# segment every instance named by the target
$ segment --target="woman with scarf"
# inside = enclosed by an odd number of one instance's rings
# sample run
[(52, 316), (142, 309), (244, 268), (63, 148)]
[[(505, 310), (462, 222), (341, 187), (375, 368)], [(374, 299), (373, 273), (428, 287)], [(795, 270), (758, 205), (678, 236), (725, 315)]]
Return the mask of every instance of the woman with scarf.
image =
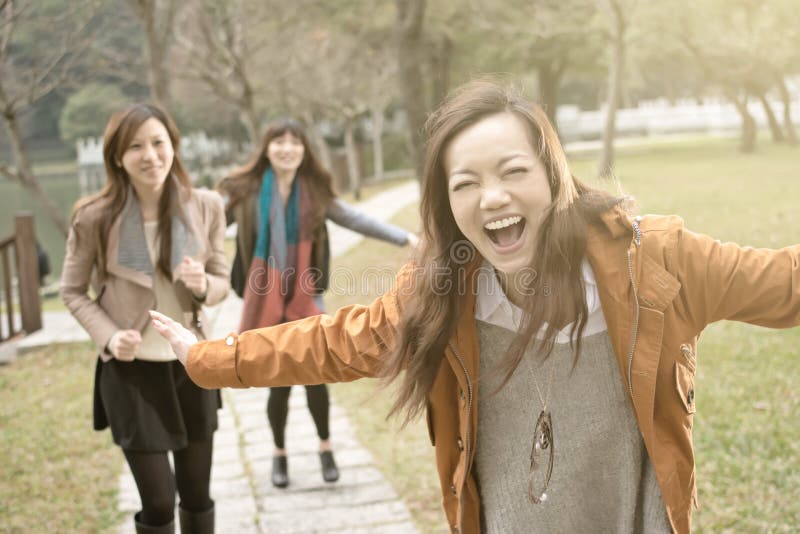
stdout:
[[(299, 123), (289, 118), (270, 123), (257, 151), (248, 163), (221, 182), (218, 188), (226, 199), (228, 222), (237, 222), (237, 250), (231, 275), (233, 288), (244, 300), (239, 332), (274, 325), (323, 313), (322, 296), (328, 285), (329, 246), (326, 219), (362, 234), (399, 245), (417, 245), (415, 234), (371, 218), (349, 206), (333, 194), (330, 175), (318, 162)], [(286, 488), (289, 483), (285, 435), (291, 386), (271, 388), (266, 410), (274, 442), (271, 482), (275, 487)], [(329, 421), (329, 396), (326, 384), (306, 385), (307, 403), (319, 436), (319, 454), (324, 482), (335, 482), (340, 477), (330, 444)]]
[[(73, 212), (60, 286), (62, 300), (94, 341), (98, 354), (94, 390), (94, 428), (98, 431), (110, 426), (114, 442), (121, 447), (138, 487), (142, 508), (134, 517), (136, 532), (174, 533), (175, 491), (180, 497), (179, 516), (182, 533), (211, 533), (214, 529), (214, 504), (209, 492), (213, 442), (220, 399), (218, 391), (199, 388), (189, 378), (170, 347), (151, 326), (147, 312), (153, 307), (191, 330), (198, 338), (205, 338), (202, 304), (214, 305), (225, 298), (229, 289), (228, 267), (223, 250), (225, 225), (223, 201), (216, 192), (194, 190), (178, 154), (179, 132), (168, 114), (153, 104), (134, 104), (114, 114), (106, 127), (103, 150), (107, 181), (102, 191), (78, 201)], [(167, 452), (172, 451), (174, 463), (173, 475)]]

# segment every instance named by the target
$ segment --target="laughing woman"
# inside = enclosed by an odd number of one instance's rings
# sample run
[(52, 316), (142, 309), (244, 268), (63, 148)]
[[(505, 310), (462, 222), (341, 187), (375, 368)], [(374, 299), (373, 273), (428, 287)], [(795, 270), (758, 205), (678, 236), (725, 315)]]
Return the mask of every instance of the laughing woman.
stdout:
[[(418, 237), (404, 230), (369, 217), (334, 196), (330, 175), (318, 162), (299, 123), (290, 119), (275, 121), (268, 126), (262, 142), (249, 163), (221, 182), (219, 189), (227, 200), (228, 221), (237, 223), (237, 250), (231, 277), (234, 290), (245, 299), (238, 331), (274, 325), (322, 313), (322, 298), (328, 282), (329, 248), (326, 219), (357, 232), (398, 245), (416, 245)], [(274, 442), (271, 482), (275, 487), (284, 488), (289, 484), (288, 466), (285, 433), (289, 408), (290, 386), (271, 387), (266, 410)], [(335, 482), (340, 477), (330, 442), (328, 387), (321, 383), (306, 384), (307, 404), (317, 429), (322, 476), (325, 482)]]
[[(105, 132), (103, 153), (108, 182), (100, 192), (78, 201), (74, 210), (61, 281), (61, 296), (67, 307), (92, 338), (98, 351), (95, 381), (94, 426), (97, 431), (110, 426), (114, 442), (121, 447), (137, 485), (143, 509), (135, 515), (136, 532), (173, 533), (176, 488), (180, 498), (181, 532), (210, 533), (214, 531), (214, 503), (209, 493), (213, 438), (220, 404), (218, 391), (202, 389), (191, 382), (169, 346), (149, 324), (147, 311), (154, 308), (204, 338), (201, 304), (215, 305), (224, 299), (229, 289), (228, 268), (223, 249), (225, 226), (222, 198), (215, 192), (194, 190), (177, 153), (179, 134), (171, 118), (155, 105), (135, 104), (112, 115)], [(173, 452), (175, 472), (171, 470), (167, 452)], [(91, 284), (95, 298), (87, 294)]]
[(435, 449), (445, 513), (452, 532), (617, 532), (688, 533), (696, 489), (692, 436), (696, 350), (699, 333), (710, 323), (727, 318), (776, 328), (800, 324), (800, 246), (776, 250), (744, 248), (687, 231), (678, 217), (631, 217), (620, 199), (584, 185), (571, 175), (563, 149), (544, 112), (501, 84), (479, 80), (455, 92), (429, 120), (421, 212), (425, 235), (419, 260), (401, 270), (394, 289), (370, 305), (345, 307), (336, 313), (226, 337), (223, 341), (198, 341), (178, 324), (154, 312), (154, 326), (169, 340), (193, 380), (205, 387), (242, 387), (344, 381), (372, 375), (401, 381), (394, 409), (411, 417), (425, 412)]

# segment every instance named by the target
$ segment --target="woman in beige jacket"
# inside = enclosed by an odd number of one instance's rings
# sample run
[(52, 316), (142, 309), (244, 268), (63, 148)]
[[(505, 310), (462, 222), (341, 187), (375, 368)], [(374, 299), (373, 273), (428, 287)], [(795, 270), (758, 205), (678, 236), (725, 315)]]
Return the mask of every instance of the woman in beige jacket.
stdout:
[(620, 199), (584, 185), (571, 175), (560, 142), (542, 110), (502, 85), (481, 80), (456, 91), (430, 119), (421, 209), (424, 233), (420, 259), (402, 269), (392, 290), (368, 306), (350, 306), (335, 313), (197, 343), (190, 331), (154, 312), (154, 326), (169, 339), (193, 381), (204, 387), (252, 387), (354, 380), (369, 375), (400, 382), (394, 412), (426, 415), (441, 485), (443, 507), (451, 533), (689, 532), (696, 491), (693, 437), (697, 337), (709, 323), (725, 319), (777, 328), (800, 324), (800, 245), (777, 250), (745, 248), (688, 231), (678, 217), (631, 217)]
[[(175, 489), (180, 495), (180, 520), (182, 532), (213, 532), (215, 507), (209, 493), (211, 459), (220, 393), (194, 386), (170, 348), (149, 324), (147, 311), (155, 308), (204, 338), (202, 304), (214, 305), (224, 299), (229, 289), (228, 269), (223, 250), (225, 223), (222, 199), (216, 192), (194, 190), (177, 153), (180, 135), (171, 118), (155, 105), (135, 104), (112, 115), (104, 135), (104, 154), (107, 182), (102, 191), (78, 201), (74, 209), (61, 282), (61, 298), (95, 343), (98, 353), (94, 402), (94, 426), (97, 431), (110, 426), (115, 443), (121, 447), (138, 486), (143, 509), (134, 516), (137, 532), (174, 532)], [(173, 476), (166, 452), (173, 451), (175, 472)]]

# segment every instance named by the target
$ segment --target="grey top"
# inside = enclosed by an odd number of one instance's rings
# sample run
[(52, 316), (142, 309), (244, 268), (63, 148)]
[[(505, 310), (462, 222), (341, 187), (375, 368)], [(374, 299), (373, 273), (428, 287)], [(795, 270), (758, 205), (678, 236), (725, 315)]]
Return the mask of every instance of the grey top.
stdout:
[(409, 232), (399, 227), (378, 220), (351, 206), (337, 197), (330, 203), (326, 214), (328, 219), (339, 225), (366, 236), (378, 239), (402, 246), (407, 243)]
[[(529, 350), (507, 384), (495, 395), (490, 395), (502, 379), (491, 371), (505, 355), (515, 332), (477, 320), (480, 349), (480, 393), (478, 397), (478, 429), (475, 465), (482, 505), (482, 533), (667, 533), (671, 531), (658, 482), (648, 456), (606, 331), (584, 337), (581, 353), (573, 370), (573, 353), (568, 344), (557, 344), (546, 362)], [(553, 379), (548, 405), (552, 418), (554, 450), (553, 469), (545, 503), (533, 504), (528, 500), (528, 480), (533, 431), (542, 407), (534, 381), (538, 381), (542, 397), (546, 397), (552, 371)], [(540, 469), (547, 470), (546, 453)]]

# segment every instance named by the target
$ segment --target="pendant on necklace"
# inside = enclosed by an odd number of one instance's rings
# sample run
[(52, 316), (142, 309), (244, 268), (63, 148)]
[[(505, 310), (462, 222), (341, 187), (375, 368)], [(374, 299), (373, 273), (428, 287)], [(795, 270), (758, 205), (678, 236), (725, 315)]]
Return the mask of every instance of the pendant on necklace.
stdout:
[(546, 490), (549, 484), (553, 468), (554, 454), (554, 446), (551, 415), (549, 411), (541, 410), (537, 422), (534, 428), (533, 441), (530, 457), (530, 466), (528, 490), (529, 499), (534, 505), (547, 501)]

